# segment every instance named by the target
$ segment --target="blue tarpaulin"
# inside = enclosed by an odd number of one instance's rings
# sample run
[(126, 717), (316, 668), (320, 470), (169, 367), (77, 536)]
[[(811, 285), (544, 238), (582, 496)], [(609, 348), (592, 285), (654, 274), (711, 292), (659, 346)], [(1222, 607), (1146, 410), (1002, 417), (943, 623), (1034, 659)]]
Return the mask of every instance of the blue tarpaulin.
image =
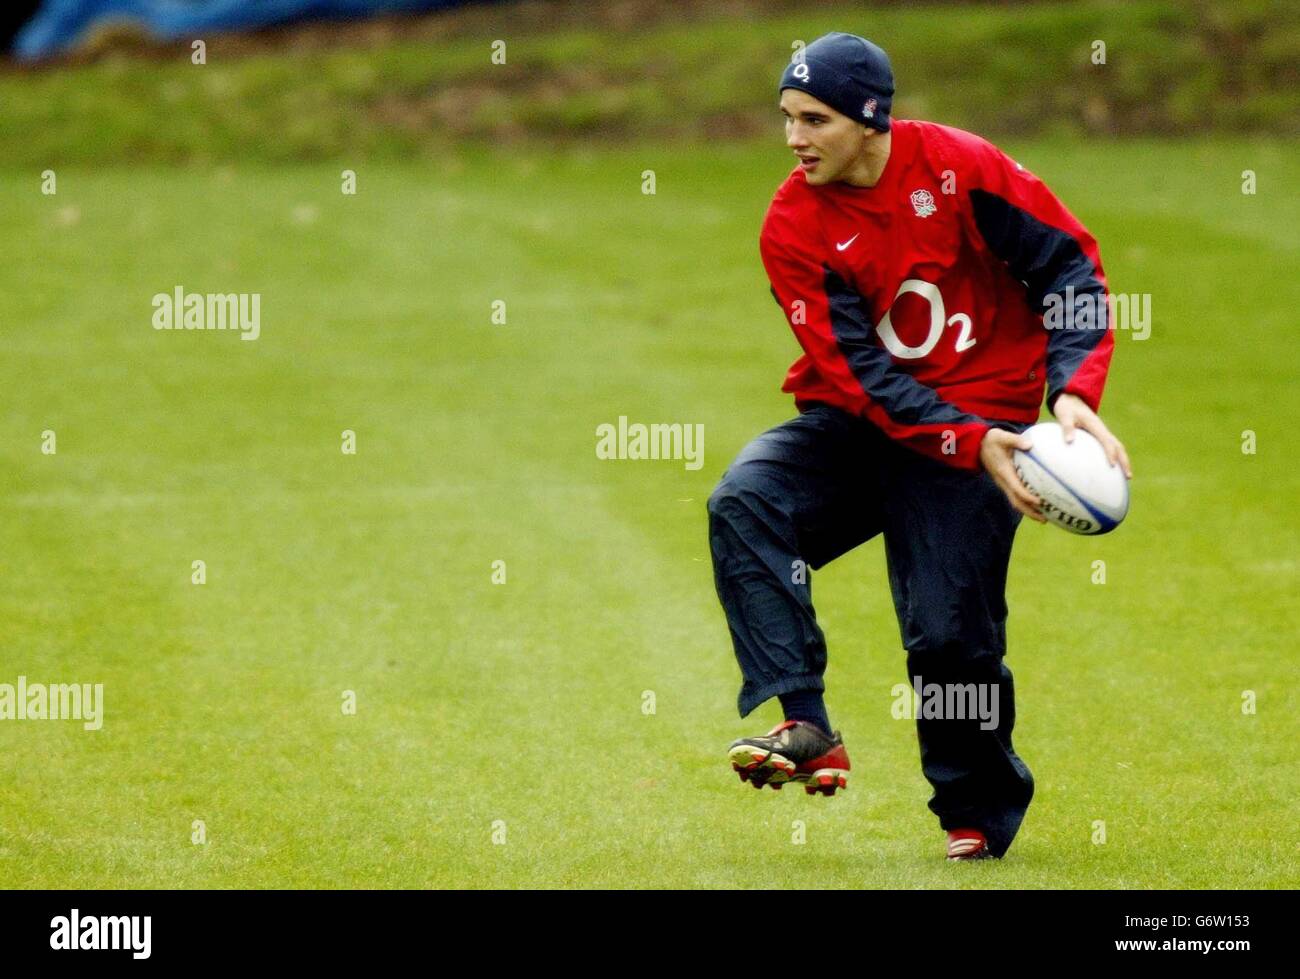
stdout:
[(14, 39), (12, 54), (26, 60), (36, 60), (71, 50), (96, 26), (106, 22), (135, 24), (157, 40), (166, 41), (201, 37), (204, 32), (218, 33), (260, 28), (306, 18), (363, 18), (378, 14), (414, 12), (467, 5), (472, 0), (192, 0), (45, 0)]

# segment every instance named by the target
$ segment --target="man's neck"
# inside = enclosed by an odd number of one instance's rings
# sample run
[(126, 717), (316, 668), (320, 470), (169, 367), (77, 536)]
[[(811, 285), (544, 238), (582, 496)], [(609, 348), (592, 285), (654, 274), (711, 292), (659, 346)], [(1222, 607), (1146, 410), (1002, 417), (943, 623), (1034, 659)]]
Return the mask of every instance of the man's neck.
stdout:
[(887, 131), (869, 139), (863, 153), (855, 165), (845, 174), (843, 181), (851, 186), (867, 188), (875, 187), (886, 167), (891, 149), (892, 132)]

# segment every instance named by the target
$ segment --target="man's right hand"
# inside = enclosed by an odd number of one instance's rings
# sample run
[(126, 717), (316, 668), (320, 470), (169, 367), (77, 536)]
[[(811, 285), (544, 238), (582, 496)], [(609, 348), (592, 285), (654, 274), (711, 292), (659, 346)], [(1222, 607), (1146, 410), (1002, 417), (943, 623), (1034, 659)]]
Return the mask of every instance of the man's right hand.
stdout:
[(1006, 430), (991, 428), (985, 433), (980, 446), (980, 462), (1017, 511), (1040, 523), (1046, 523), (1046, 519), (1039, 510), (1042, 500), (1024, 485), (1015, 469), (1012, 454), (1014, 449), (1029, 450), (1033, 443), (1028, 437)]

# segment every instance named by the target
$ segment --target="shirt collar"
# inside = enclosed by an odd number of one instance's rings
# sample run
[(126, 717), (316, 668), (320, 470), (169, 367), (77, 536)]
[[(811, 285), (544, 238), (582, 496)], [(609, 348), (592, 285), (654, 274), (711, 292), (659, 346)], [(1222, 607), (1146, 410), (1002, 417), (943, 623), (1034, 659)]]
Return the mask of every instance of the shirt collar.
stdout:
[(896, 197), (893, 192), (901, 183), (904, 175), (912, 161), (916, 149), (915, 130), (910, 121), (895, 119), (891, 121), (891, 141), (889, 157), (878, 181), (873, 187), (856, 187), (843, 182), (835, 182), (816, 189), (828, 191), (831, 195), (851, 200), (857, 205), (885, 209), (895, 206)]

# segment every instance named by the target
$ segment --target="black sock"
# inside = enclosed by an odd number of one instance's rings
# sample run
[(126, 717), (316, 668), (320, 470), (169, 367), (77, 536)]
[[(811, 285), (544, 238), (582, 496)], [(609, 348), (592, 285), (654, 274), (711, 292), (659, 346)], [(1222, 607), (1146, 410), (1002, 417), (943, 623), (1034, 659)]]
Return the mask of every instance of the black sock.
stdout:
[(822, 691), (801, 690), (778, 695), (786, 720), (799, 720), (815, 724), (828, 734), (832, 733)]

